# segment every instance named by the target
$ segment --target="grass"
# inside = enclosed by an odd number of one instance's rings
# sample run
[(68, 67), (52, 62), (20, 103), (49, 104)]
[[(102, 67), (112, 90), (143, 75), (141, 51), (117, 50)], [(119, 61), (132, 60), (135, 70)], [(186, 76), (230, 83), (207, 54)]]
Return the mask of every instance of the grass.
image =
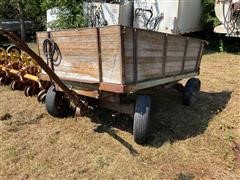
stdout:
[(100, 119), (78, 118), (57, 119), (48, 115), (43, 104), (38, 103), (36, 98), (25, 98), (23, 92), (11, 91), (9, 87), (0, 86), (0, 113), (1, 145), (0, 149), (1, 161), (0, 173), (1, 179), (80, 179), (84, 178), (93, 179), (175, 179), (180, 180), (203, 179), (240, 179), (240, 169), (237, 163), (236, 153), (232, 150), (233, 141), (240, 143), (240, 86), (239, 82), (240, 76), (240, 55), (222, 53), (204, 54), (200, 78), (202, 82), (202, 89), (199, 102), (191, 107), (181, 106), (181, 97), (179, 93), (174, 91), (158, 92), (153, 96), (152, 125), (150, 137), (147, 145), (141, 146), (134, 143), (131, 135), (132, 122), (128, 119), (123, 120), (106, 118), (110, 115), (103, 111)]

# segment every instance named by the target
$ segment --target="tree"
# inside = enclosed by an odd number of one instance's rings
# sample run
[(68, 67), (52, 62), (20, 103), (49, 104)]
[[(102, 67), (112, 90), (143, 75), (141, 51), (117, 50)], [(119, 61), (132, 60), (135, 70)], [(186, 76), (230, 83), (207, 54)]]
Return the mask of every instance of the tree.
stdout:
[(12, 19), (19, 20), (20, 24), (21, 34), (21, 38), (25, 40), (25, 23), (23, 23), (27, 20), (31, 21), (33, 24), (32, 31), (34, 32), (39, 30), (43, 30), (45, 28), (46, 18), (46, 13), (41, 7), (42, 0), (12, 0), (8, 1), (4, 0), (0, 0), (0, 21), (6, 19)]
[(86, 22), (83, 13), (83, 0), (43, 0), (41, 6), (45, 11), (52, 8), (56, 7), (60, 10), (58, 15), (58, 19), (52, 26), (59, 29), (74, 28), (82, 27), (86, 25)]
[(220, 23), (215, 14), (214, 6), (215, 0), (202, 0), (202, 5), (203, 9), (201, 18), (201, 22), (204, 27), (204, 29), (207, 29), (212, 31), (215, 26), (219, 25), (219, 23)]
[(25, 24), (24, 20), (25, 21), (23, 9), (23, 1), (19, 0), (18, 0), (14, 3), (16, 3), (16, 5), (18, 17), (20, 24), (21, 35), (21, 39), (25, 41)]
[(9, 3), (9, 1), (4, 0), (0, 0), (0, 21), (4, 19), (14, 19), (16, 17), (15, 12), (12, 7), (11, 3)]

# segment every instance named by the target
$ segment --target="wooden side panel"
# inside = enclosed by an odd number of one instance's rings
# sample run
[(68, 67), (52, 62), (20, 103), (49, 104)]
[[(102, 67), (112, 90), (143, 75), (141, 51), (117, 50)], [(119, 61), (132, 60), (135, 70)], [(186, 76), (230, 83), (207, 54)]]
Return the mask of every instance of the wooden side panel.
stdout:
[[(129, 83), (134, 83), (134, 77), (136, 72), (137, 72), (137, 79), (136, 77), (137, 82), (155, 78), (158, 78), (162, 76), (163, 51), (164, 45), (163, 47), (164, 35), (165, 34), (148, 31), (138, 29), (134, 32), (133, 31), (132, 29), (127, 29), (125, 35), (125, 63), (126, 82)], [(134, 54), (136, 55), (136, 61), (137, 65), (134, 65), (134, 58)], [(136, 46), (136, 52), (134, 53), (134, 46)], [(134, 68), (137, 68), (137, 71), (135, 71), (134, 72)], [(134, 33), (135, 33), (135, 39), (134, 37)]]
[(134, 32), (131, 28), (127, 28), (124, 36), (125, 58), (125, 74), (126, 80), (124, 81), (128, 84), (133, 84), (144, 81), (149, 81), (154, 79), (158, 79), (171, 76), (175, 76), (183, 73), (192, 72), (196, 71), (196, 65), (199, 58), (199, 54), (200, 46), (201, 41), (196, 39), (188, 38), (183, 36), (179, 36), (171, 35), (163, 33), (158, 33), (144, 30), (136, 29)]
[[(60, 50), (62, 58), (60, 64), (55, 67), (55, 71), (58, 76), (63, 79), (78, 82), (92, 82), (96, 83), (101, 82), (107, 84), (118, 85), (135, 85), (144, 82), (149, 82), (157, 80), (165, 79), (169, 77), (174, 77), (179, 75), (198, 71), (198, 67), (200, 62), (202, 43), (200, 40), (178, 36), (138, 29), (134, 29), (120, 26), (108, 26), (97, 29), (98, 28), (92, 28), (51, 32), (50, 33), (50, 37), (58, 46)], [(49, 36), (48, 32), (37, 33), (40, 56), (46, 60), (43, 50), (42, 44)]]
[(201, 41), (193, 39), (190, 39), (189, 44), (186, 55), (186, 59), (184, 68), (184, 72), (191, 72), (195, 70), (198, 58), (202, 58), (198, 56), (200, 55), (199, 54), (202, 48), (201, 45)]
[(100, 36), (101, 46), (102, 74), (102, 78), (103, 82), (108, 83), (122, 84), (122, 63), (121, 42), (121, 27), (119, 26), (108, 26), (110, 27), (106, 27), (100, 28)]
[[(98, 58), (99, 60), (98, 51), (97, 28), (90, 28), (88, 29), (81, 29), (61, 31), (50, 32), (50, 38), (58, 45), (62, 58), (59, 65), (54, 68), (57, 75), (61, 78), (61, 77), (67, 79), (81, 82), (82, 81), (86, 82), (87, 81), (95, 82), (99, 82), (99, 69)], [(46, 58), (43, 52), (43, 44), (44, 40), (48, 38), (48, 32), (41, 32), (37, 33), (38, 43), (40, 55), (42, 58), (46, 60)]]
[(148, 31), (149, 32), (142, 30), (137, 30), (137, 66), (138, 76), (137, 80), (140, 81), (144, 81), (149, 79), (153, 79), (161, 77), (163, 74), (162, 69), (164, 58), (163, 49), (164, 51), (164, 39), (165, 35), (161, 33), (157, 33)]
[(182, 64), (185, 48), (185, 37), (180, 36), (168, 35), (168, 39), (167, 54), (165, 68), (165, 76), (175, 75), (180, 74), (182, 68)]

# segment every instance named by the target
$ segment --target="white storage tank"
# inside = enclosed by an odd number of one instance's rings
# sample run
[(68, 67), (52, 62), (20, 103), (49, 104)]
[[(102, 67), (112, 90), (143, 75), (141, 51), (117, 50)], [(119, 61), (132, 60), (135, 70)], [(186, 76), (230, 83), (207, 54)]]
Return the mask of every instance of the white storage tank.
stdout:
[(88, 23), (88, 26), (97, 26), (97, 27), (109, 25), (117, 25), (132, 26), (133, 24), (133, 4), (132, 2), (128, 2), (119, 4), (106, 3), (94, 2), (84, 2), (83, 4), (84, 14), (87, 19)]
[(201, 4), (201, 0), (134, 0), (134, 26), (138, 28), (146, 29), (155, 31), (168, 33), (175, 34), (181, 34), (193, 32), (201, 30), (200, 20), (202, 11)]

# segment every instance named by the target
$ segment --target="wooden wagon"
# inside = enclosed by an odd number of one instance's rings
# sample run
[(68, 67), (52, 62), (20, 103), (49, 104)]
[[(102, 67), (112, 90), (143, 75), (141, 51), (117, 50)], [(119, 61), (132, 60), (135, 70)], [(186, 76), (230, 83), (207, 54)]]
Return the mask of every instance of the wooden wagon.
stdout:
[[(200, 89), (200, 81), (196, 78), (191, 77), (199, 75), (201, 58), (203, 53), (204, 41), (197, 39), (185, 37), (121, 26), (108, 26), (99, 28), (88, 28), (47, 32), (38, 32), (37, 35), (38, 48), (40, 57), (23, 45), (21, 49), (25, 51), (34, 58), (43, 69), (40, 79), (46, 81), (53, 81), (52, 85), (48, 90), (46, 96), (46, 106), (47, 110), (51, 115), (59, 117), (65, 115), (69, 106), (69, 100), (72, 100), (82, 114), (96, 105), (105, 108), (110, 109), (123, 114), (128, 114), (134, 118), (133, 129), (134, 140), (138, 143), (145, 143), (147, 139), (149, 126), (151, 103), (151, 97), (144, 94), (142, 90), (158, 86), (167, 87), (171, 87), (179, 81), (186, 78), (191, 78), (183, 88), (183, 104), (190, 105), (195, 101)], [(137, 95), (134, 102), (128, 100), (128, 95)], [(94, 105), (90, 103), (94, 101)]]

